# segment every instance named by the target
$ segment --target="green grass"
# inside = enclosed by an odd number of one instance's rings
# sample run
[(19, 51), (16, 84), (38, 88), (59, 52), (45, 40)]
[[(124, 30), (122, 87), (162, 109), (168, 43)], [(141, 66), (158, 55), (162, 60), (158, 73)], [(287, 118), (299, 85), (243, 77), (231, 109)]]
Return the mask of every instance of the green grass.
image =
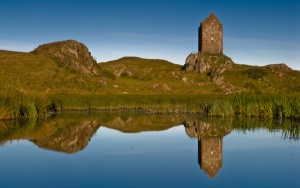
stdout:
[(223, 73), (224, 81), (233, 85), (241, 91), (246, 93), (263, 94), (276, 94), (280, 93), (285, 94), (299, 94), (298, 88), (300, 85), (300, 71), (291, 71), (284, 73), (280, 75), (274, 72), (266, 66), (262, 67), (256, 66), (242, 65), (236, 64), (232, 66), (232, 68), (227, 70)]
[[(0, 83), (1, 87), (13, 88), (27, 94), (38, 94), (44, 92), (51, 94), (124, 94), (126, 93), (131, 94), (206, 94), (211, 93), (220, 88), (212, 83), (210, 79), (205, 76), (194, 73), (188, 73), (181, 70), (181, 65), (177, 65), (163, 60), (154, 60), (131, 57), (122, 58), (114, 61), (98, 64), (101, 69), (99, 75), (86, 76), (81, 73), (74, 70), (63, 63), (59, 63), (52, 59), (45, 56), (39, 55), (32, 53), (27, 53), (3, 51), (0, 50)], [(184, 83), (183, 78), (186, 78), (188, 81)]]
[(199, 114), (205, 116), (233, 117), (234, 116), (256, 117), (263, 118), (283, 118), (300, 119), (300, 96), (296, 95), (261, 95), (239, 94), (233, 96), (211, 95), (56, 95), (50, 96), (51, 99), (58, 108), (58, 110), (70, 110), (121, 111), (142, 111), (149, 114), (178, 114), (182, 113), (191, 114)]
[(170, 113), (199, 113), (201, 110), (201, 103), (205, 103), (207, 101), (212, 101), (216, 98), (223, 97), (218, 95), (213, 96), (195, 95), (54, 95), (50, 97), (57, 106), (59, 110), (95, 110), (108, 111), (123, 110), (128, 111), (139, 110), (144, 111), (148, 113), (161, 113), (165, 114)]
[(10, 90), (5, 91), (4, 89), (0, 90), (0, 119), (14, 119), (25, 118), (42, 117), (46, 116), (50, 112), (52, 107), (53, 107), (50, 100), (44, 95), (36, 96), (38, 95), (27, 95), (18, 91)]
[(235, 113), (238, 115), (254, 117), (269, 118), (287, 118), (300, 119), (300, 96), (298, 95), (287, 96), (283, 95), (263, 95), (265, 96), (249, 95), (243, 94), (233, 98), (232, 104), (235, 109)]
[(267, 71), (263, 69), (257, 68), (251, 68), (241, 73), (248, 75), (247, 76), (250, 78), (258, 80), (258, 79), (262, 79), (263, 77), (268, 75)]
[[(167, 61), (155, 59), (144, 59), (136, 57), (125, 57), (120, 59), (99, 64), (102, 70), (105, 70), (105, 76), (108, 84), (103, 88), (102, 93), (117, 94), (127, 93), (128, 94), (139, 94), (143, 95), (152, 94), (176, 94), (180, 95), (199, 94), (205, 94), (212, 93), (219, 88), (205, 75), (201, 75), (193, 72), (184, 72), (181, 65), (177, 65)], [(114, 74), (115, 78), (111, 79), (107, 72)], [(116, 85), (119, 87), (112, 87)]]
[[(146, 59), (135, 57), (126, 57), (112, 61), (96, 64), (93, 59), (94, 65), (99, 67), (99, 74), (85, 74), (62, 60), (75, 59), (74, 55), (64, 52), (61, 58), (55, 59), (53, 54), (60, 50), (63, 43), (59, 42), (41, 46), (31, 53), (13, 52), (0, 50), (0, 85), (1, 101), (0, 118), (17, 118), (25, 116), (38, 116), (44, 112), (47, 105), (46, 99), (48, 95), (51, 103), (59, 110), (102, 110), (106, 111), (117, 110), (142, 110), (148, 113), (195, 113), (207, 116), (243, 116), (267, 118), (299, 118), (299, 104), (300, 72), (287, 69), (283, 70), (279, 68), (253, 66), (233, 64), (226, 67), (226, 71), (220, 74), (228, 85), (216, 85), (206, 73), (201, 74), (182, 70), (182, 66), (164, 60), (154, 59)], [(244, 93), (252, 93), (252, 95), (245, 94), (228, 96), (224, 97), (224, 87), (232, 86), (234, 90)], [(205, 56), (216, 60), (216, 67), (224, 64), (228, 57), (206, 54)]]
[(300, 96), (296, 95), (262, 95), (240, 94), (232, 96), (212, 95), (50, 95), (46, 97), (45, 95), (27, 95), (17, 92), (2, 92), (0, 94), (0, 119), (9, 119), (31, 117), (43, 117), (51, 110), (55, 109), (59, 111), (141, 111), (150, 114), (197, 114), (205, 116), (231, 117), (236, 116), (283, 119), (282, 118), (300, 119)]
[[(154, 59), (146, 59), (135, 57), (126, 57), (116, 60), (97, 64), (100, 70), (98, 75), (91, 75), (87, 76), (71, 67), (66, 63), (59, 61), (47, 56), (39, 55), (35, 53), (27, 53), (3, 51), (0, 50), (0, 86), (12, 88), (28, 94), (38, 94), (42, 92), (46, 92), (50, 94), (84, 94), (115, 95), (126, 94), (137, 95), (158, 94), (179, 95), (218, 94), (222, 95), (224, 91), (221, 87), (212, 82), (211, 78), (206, 75), (206, 73), (201, 74), (182, 70), (182, 65), (178, 65), (164, 60)], [(299, 71), (291, 71), (281, 76), (273, 72), (267, 67), (260, 67), (234, 64), (228, 68), (222, 75), (225, 82), (230, 84), (240, 91), (249, 93), (262, 94), (282, 93), (291, 94), (299, 93), (300, 81), (300, 75)], [(224, 64), (224, 59), (220, 58), (216, 65)]]
[(100, 91), (101, 87), (103, 86), (100, 82), (98, 77), (94, 76), (87, 77), (71, 69), (67, 66), (63, 64), (59, 64), (49, 58), (43, 56), (30, 53), (13, 52), (5, 51), (0, 51), (0, 88), (7, 88), (17, 90), (26, 94), (54, 93), (62, 93), (66, 94), (71, 93), (92, 93), (96, 91)]

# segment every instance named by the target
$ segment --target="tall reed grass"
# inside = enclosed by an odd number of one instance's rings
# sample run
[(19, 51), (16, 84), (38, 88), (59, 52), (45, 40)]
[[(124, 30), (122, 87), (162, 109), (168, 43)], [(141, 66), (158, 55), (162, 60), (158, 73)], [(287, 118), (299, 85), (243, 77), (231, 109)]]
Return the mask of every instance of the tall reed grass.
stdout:
[(232, 97), (231, 102), (235, 110), (235, 115), (241, 115), (250, 117), (271, 118), (285, 118), (300, 119), (300, 96), (296, 95), (289, 96), (281, 95), (258, 95), (240, 94)]
[(0, 119), (15, 119), (22, 118), (37, 117), (41, 117), (46, 116), (51, 109), (51, 101), (44, 95), (34, 96), (30, 96), (18, 91), (14, 90), (0, 90)]
[(50, 96), (58, 110), (85, 110), (108, 111), (114, 111), (119, 110), (126, 111), (139, 110), (151, 114), (174, 114), (178, 113), (199, 114), (206, 116), (218, 116), (223, 117), (238, 116), (267, 118), (283, 118), (300, 119), (300, 96), (266, 95), (238, 94), (238, 95), (228, 96), (188, 95), (58, 95)]

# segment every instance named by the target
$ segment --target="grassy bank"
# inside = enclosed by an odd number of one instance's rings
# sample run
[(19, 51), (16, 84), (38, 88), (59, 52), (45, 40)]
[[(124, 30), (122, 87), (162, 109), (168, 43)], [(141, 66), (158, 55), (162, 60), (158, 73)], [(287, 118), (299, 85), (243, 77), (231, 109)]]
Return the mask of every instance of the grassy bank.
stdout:
[(232, 96), (212, 95), (56, 95), (50, 96), (58, 110), (85, 110), (108, 111), (117, 111), (115, 110), (126, 111), (140, 110), (150, 114), (172, 114), (183, 113), (198, 114), (206, 116), (218, 116), (222, 117), (235, 116), (256, 117), (263, 118), (283, 118), (300, 119), (300, 96), (292, 95), (287, 96), (279, 95), (262, 95), (240, 94)]
[(18, 91), (12, 90), (0, 90), (0, 119), (16, 119), (21, 118), (38, 117), (42, 117), (46, 116), (51, 109), (51, 101), (44, 95), (27, 95)]
[(52, 95), (46, 96), (45, 94), (35, 95), (27, 95), (21, 92), (10, 90), (5, 91), (1, 89), (0, 94), (0, 119), (13, 119), (33, 117), (43, 117), (49, 114), (50, 111), (54, 109), (60, 111), (140, 111), (149, 114), (196, 114), (206, 116), (229, 117), (237, 116), (267, 118), (283, 118), (300, 119), (300, 96), (294, 95), (263, 95), (241, 94), (229, 96), (219, 95)]

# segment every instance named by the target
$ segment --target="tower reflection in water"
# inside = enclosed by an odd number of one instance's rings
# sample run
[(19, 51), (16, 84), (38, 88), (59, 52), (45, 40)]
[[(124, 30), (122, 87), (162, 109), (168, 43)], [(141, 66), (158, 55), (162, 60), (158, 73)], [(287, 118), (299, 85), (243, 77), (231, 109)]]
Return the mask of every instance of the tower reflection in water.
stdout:
[(201, 121), (186, 121), (184, 124), (186, 133), (190, 136), (198, 139), (198, 162), (201, 168), (210, 178), (214, 178), (222, 166), (223, 137), (230, 133), (233, 128), (227, 125), (214, 124)]

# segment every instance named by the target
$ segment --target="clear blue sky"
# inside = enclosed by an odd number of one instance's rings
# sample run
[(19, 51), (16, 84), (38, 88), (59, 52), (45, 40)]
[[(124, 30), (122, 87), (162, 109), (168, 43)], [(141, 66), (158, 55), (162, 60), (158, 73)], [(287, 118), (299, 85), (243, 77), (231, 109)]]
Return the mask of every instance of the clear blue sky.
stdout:
[(277, 63), (285, 63), (292, 68), (300, 70), (300, 1), (296, 0), (126, 0), (22, 0), (0, 0), (0, 49), (29, 52), (41, 44), (57, 41), (71, 39), (84, 43), (99, 62), (117, 59), (126, 56), (137, 56), (147, 58), (165, 59), (174, 63), (183, 65), (188, 54), (197, 50), (198, 26), (211, 12), (215, 13), (223, 24), (224, 32), (224, 53), (236, 62), (241, 64), (262, 65)]

